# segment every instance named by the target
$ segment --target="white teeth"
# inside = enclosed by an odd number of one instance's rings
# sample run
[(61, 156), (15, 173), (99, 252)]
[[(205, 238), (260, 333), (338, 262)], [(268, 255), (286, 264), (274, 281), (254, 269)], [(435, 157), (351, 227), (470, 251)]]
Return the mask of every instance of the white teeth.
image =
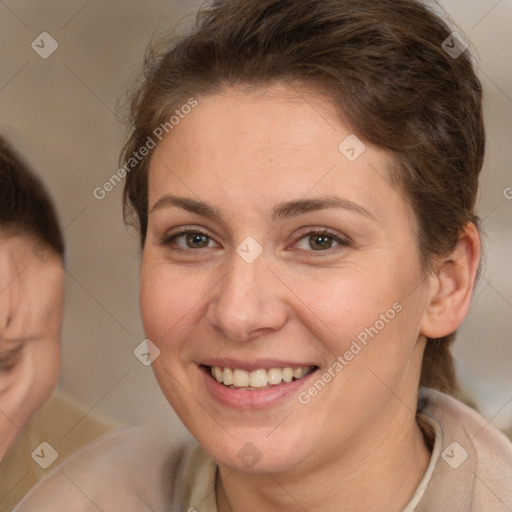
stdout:
[(267, 371), (263, 369), (260, 370), (252, 371), (249, 376), (249, 386), (257, 388), (260, 388), (268, 385)]
[(240, 369), (223, 368), (214, 365), (211, 369), (211, 373), (216, 381), (232, 388), (255, 389), (261, 389), (280, 384), (283, 382), (288, 383), (301, 378), (309, 374), (316, 367), (299, 367), (293, 368), (289, 367), (281, 368), (260, 369), (250, 372)]
[(292, 381), (293, 377), (293, 369), (289, 367), (282, 369), (283, 380), (288, 383)]
[(233, 383), (233, 371), (229, 368), (224, 368), (223, 374), (223, 378), (221, 381), (226, 385), (232, 385)]
[(279, 368), (272, 368), (267, 372), (268, 374), (268, 383), (271, 385), (275, 385), (279, 384), (282, 380), (282, 370)]
[(300, 379), (304, 374), (304, 368), (302, 367), (298, 367), (300, 368), (294, 368), (293, 371), (293, 377), (297, 379)]
[(223, 382), (223, 373), (221, 368), (217, 367), (213, 367), (213, 375), (217, 382)]
[(237, 387), (245, 387), (249, 385), (249, 374), (247, 371), (239, 369), (235, 369), (233, 373), (233, 385)]

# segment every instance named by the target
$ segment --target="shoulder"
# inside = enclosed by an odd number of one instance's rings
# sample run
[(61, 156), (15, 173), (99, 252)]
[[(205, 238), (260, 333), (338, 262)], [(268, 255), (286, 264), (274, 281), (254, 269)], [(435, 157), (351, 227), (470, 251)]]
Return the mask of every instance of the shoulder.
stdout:
[(423, 395), (426, 399), (427, 405), (424, 412), (431, 416), (442, 425), (445, 436), (458, 436), (462, 439), (467, 439), (469, 446), (478, 457), (482, 470), (485, 466), (487, 461), (492, 461), (493, 467), (497, 464), (503, 469), (507, 469), (512, 473), (512, 442), (501, 432), (475, 410), (452, 397), (443, 393), (430, 389), (422, 389)]
[(489, 511), (508, 510), (512, 509), (512, 443), (505, 435), (474, 410), (448, 395), (429, 389), (422, 389), (422, 395), (427, 404), (423, 412), (429, 416), (442, 427), (442, 453), (436, 469), (437, 474), (442, 477), (437, 482), (443, 482), (444, 489), (438, 484), (435, 489), (439, 496), (445, 493), (452, 496), (458, 493), (471, 504), (471, 511)]
[(184, 465), (189, 454), (196, 444), (192, 437), (185, 437), (181, 434), (173, 439), (172, 432), (160, 427), (137, 426), (120, 429), (105, 436), (75, 453), (58, 466), (52, 473), (33, 489), (15, 510), (19, 512), (55, 512), (64, 511), (85, 512), (101, 510), (105, 512), (121, 510), (128, 512), (132, 511), (171, 510), (170, 505), (179, 502), (179, 489)]

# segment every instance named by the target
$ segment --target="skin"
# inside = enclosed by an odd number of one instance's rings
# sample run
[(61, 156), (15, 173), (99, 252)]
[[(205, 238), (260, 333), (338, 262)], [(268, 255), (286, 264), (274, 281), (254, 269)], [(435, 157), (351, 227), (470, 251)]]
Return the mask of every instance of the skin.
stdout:
[(64, 296), (64, 273), (61, 257), (32, 235), (8, 233), (3, 229), (0, 233), (0, 456), (3, 457), (27, 421), (47, 401), (57, 384), (61, 363), (60, 344)]
[[(427, 336), (440, 336), (455, 331), (467, 312), (480, 252), (478, 233), (468, 224), (454, 253), (435, 262), (435, 271), (426, 275), (420, 263), (415, 215), (400, 191), (390, 185), (389, 170), (393, 159), (384, 151), (367, 143), (365, 152), (351, 163), (337, 147), (353, 131), (337, 117), (329, 99), (282, 85), (260, 90), (227, 89), (218, 94), (198, 98), (198, 106), (156, 147), (150, 163), (148, 236), (143, 251), (140, 280), (140, 302), (145, 334), (162, 351), (152, 366), (165, 396), (192, 434), (218, 464), (217, 503), (219, 511), (359, 511), (401, 510), (412, 497), (431, 457), (415, 419), (420, 367)], [(296, 394), (267, 408), (241, 411), (221, 404), (208, 392), (200, 365), (207, 358), (223, 357), (246, 361), (268, 358), (316, 365), (321, 376), (364, 329), (372, 325), (397, 301), (403, 309), (306, 406), (298, 402)], [(327, 208), (273, 221), (269, 213), (281, 202), (324, 197), (335, 194), (364, 208), (370, 215), (343, 208)], [(158, 200), (169, 194), (206, 202), (220, 210), (219, 219), (188, 211)], [(262, 254), (250, 265), (235, 250), (250, 235), (264, 248)], [(319, 250), (318, 239), (306, 232), (326, 227), (348, 242), (347, 246), (331, 240)], [(262, 456), (252, 468), (247, 467), (238, 456), (246, 443), (252, 443)], [(171, 235), (199, 229), (207, 234), (204, 248)]]

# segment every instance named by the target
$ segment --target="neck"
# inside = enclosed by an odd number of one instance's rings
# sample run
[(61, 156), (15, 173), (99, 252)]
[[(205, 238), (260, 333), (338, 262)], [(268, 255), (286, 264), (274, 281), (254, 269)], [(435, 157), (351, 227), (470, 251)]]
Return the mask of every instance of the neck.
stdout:
[(329, 512), (339, 511), (341, 505), (344, 510), (375, 512), (403, 509), (413, 496), (428, 466), (430, 455), (421, 431), (412, 414), (408, 412), (403, 421), (393, 421), (392, 428), (385, 431), (372, 429), (353, 443), (347, 443), (350, 447), (324, 461), (321, 466), (312, 467), (304, 463), (284, 473), (271, 473), (250, 474), (237, 472), (221, 467), (217, 484), (217, 506), (219, 512), (258, 512), (262, 510), (269, 512), (284, 512), (300, 510)]

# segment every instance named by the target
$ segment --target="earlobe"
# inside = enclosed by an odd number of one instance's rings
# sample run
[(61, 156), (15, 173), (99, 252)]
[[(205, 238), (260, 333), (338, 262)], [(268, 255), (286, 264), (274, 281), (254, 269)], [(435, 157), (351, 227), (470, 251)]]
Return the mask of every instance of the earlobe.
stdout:
[(455, 332), (459, 328), (469, 309), (481, 255), (481, 246), (480, 237), (476, 226), (469, 221), (461, 232), (457, 245), (452, 252), (441, 259), (436, 269), (431, 276), (430, 296), (428, 306), (425, 312), (421, 328), (421, 333), (430, 338), (439, 338)]

